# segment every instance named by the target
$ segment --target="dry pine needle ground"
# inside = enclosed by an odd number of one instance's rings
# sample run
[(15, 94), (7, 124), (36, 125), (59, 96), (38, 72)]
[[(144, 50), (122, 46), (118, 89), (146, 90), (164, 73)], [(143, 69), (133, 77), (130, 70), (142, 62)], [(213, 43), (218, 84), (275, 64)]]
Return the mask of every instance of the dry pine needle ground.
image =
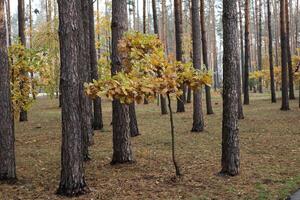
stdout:
[[(176, 141), (177, 145), (176, 150), (177, 156), (184, 175), (180, 180), (173, 181), (174, 170), (171, 162), (170, 149), (169, 117), (160, 115), (159, 107), (154, 104), (137, 106), (138, 121), (141, 135), (132, 141), (137, 164), (122, 166), (109, 166), (112, 152), (111, 135), (111, 102), (104, 101), (103, 110), (105, 127), (103, 132), (95, 132), (95, 144), (90, 150), (93, 160), (86, 164), (86, 180), (92, 192), (77, 199), (217, 199), (271, 199), (283, 199), (300, 187), (300, 112), (297, 101), (291, 101), (291, 111), (283, 112), (279, 110), (280, 102), (271, 105), (268, 94), (261, 95), (257, 94), (253, 95), (251, 105), (244, 108), (246, 119), (240, 122), (241, 172), (239, 176), (231, 178), (220, 177), (216, 175), (220, 169), (221, 135), (221, 100), (219, 95), (215, 94), (213, 100), (216, 115), (205, 116), (206, 125), (205, 132), (199, 134), (191, 133), (192, 117), (192, 104), (187, 105), (187, 112), (183, 114), (175, 114)], [(30, 111), (28, 123), (16, 123), (16, 149), (18, 182), (14, 185), (0, 184), (0, 199), (42, 199), (65, 199), (54, 194), (59, 182), (60, 168), (60, 146), (61, 132), (60, 111), (57, 107), (57, 101), (43, 98), (38, 100)], [(174, 101), (174, 110), (176, 105)]]

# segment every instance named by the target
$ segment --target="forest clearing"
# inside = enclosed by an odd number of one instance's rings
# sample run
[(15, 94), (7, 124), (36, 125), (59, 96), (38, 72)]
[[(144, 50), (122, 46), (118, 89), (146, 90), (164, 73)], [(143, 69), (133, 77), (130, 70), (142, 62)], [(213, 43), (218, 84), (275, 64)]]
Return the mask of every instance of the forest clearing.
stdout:
[[(138, 122), (140, 129), (141, 135), (133, 139), (133, 150), (137, 161), (134, 165), (120, 166), (110, 166), (112, 142), (111, 137), (111, 105), (110, 101), (103, 102), (104, 130), (95, 132), (95, 143), (91, 148), (91, 154), (92, 160), (86, 164), (86, 180), (90, 186), (91, 192), (79, 199), (135, 199), (284, 199), (298, 188), (300, 181), (299, 169), (300, 165), (300, 131), (299, 127), (300, 119), (300, 114), (297, 108), (297, 101), (292, 101), (291, 107), (293, 111), (281, 114), (277, 104), (270, 104), (267, 95), (253, 94), (254, 104), (244, 108), (247, 118), (240, 123), (241, 151), (241, 175), (236, 177), (218, 177), (220, 155), (221, 129), (221, 97), (217, 94), (213, 94), (213, 99), (216, 115), (206, 116), (205, 132), (198, 135), (189, 131), (191, 118), (190, 111), (192, 105), (187, 105), (187, 112), (182, 114), (175, 114), (176, 134), (176, 153), (183, 175), (180, 181), (174, 181), (170, 150), (171, 146), (170, 139), (168, 116), (161, 116), (159, 108), (155, 103), (148, 105), (138, 105), (137, 110)], [(0, 199), (63, 199), (54, 194), (59, 181), (61, 128), (60, 123), (60, 112), (57, 100), (42, 98), (37, 101), (30, 113), (30, 122), (24, 124), (16, 123), (16, 150), (17, 172), (19, 176), (19, 182), (15, 185), (0, 185)], [(259, 110), (260, 115), (256, 115)]]
[(123, 199), (134, 200), (144, 199), (233, 200), (300, 200), (300, 23), (299, 0), (0, 0), (0, 200), (53, 200), (68, 199), (97, 200)]

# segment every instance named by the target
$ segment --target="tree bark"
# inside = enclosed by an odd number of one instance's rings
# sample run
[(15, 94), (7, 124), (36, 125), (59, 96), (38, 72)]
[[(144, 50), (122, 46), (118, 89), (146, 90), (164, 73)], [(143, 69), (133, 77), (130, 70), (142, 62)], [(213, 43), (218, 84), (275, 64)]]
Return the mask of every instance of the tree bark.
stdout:
[[(159, 34), (159, 29), (157, 15), (156, 0), (152, 0), (153, 19), (154, 33), (160, 38), (161, 36)], [(161, 114), (163, 115), (168, 114), (167, 107), (167, 105), (166, 98), (161, 95), (160, 96), (160, 102)], [(162, 13), (162, 17), (163, 23), (162, 21), (163, 26), (162, 27), (164, 28), (165, 24), (165, 13)], [(165, 40), (164, 36), (165, 34), (163, 31), (164, 31), (166, 30), (163, 30), (162, 36), (161, 40)], [(162, 8), (164, 6), (163, 4), (166, 2), (162, 2)], [(162, 12), (165, 12), (164, 7)]]
[(71, 1), (58, 0), (59, 12), (59, 32), (61, 61), (61, 88), (63, 92), (62, 95), (62, 138), (61, 161), (61, 173), (60, 184), (57, 193), (66, 196), (77, 196), (85, 193), (87, 189), (87, 186), (85, 181), (83, 163), (82, 139), (81, 112), (81, 78), (79, 74), (80, 70), (80, 66), (82, 63), (82, 49), (84, 49), (83, 27), (81, 8), (81, 0), (69, 0)]
[[(262, 69), (262, 4), (261, 0), (258, 0), (258, 14), (257, 12), (258, 18), (258, 48), (257, 52), (258, 62), (258, 70), (261, 71)], [(262, 78), (259, 78), (258, 89), (259, 93), (263, 93)]]
[(129, 105), (129, 109), (130, 123), (130, 131), (131, 137), (135, 137), (140, 135), (139, 131), (138, 126), (136, 115), (135, 107), (135, 103), (133, 103)]
[[(297, 0), (296, 7), (296, 15), (295, 20), (296, 26), (295, 30), (296, 29), (295, 37), (296, 45), (296, 49), (299, 48), (299, 43), (298, 39), (299, 33), (299, 16), (300, 18), (299, 13), (299, 0)], [(300, 97), (299, 98), (300, 100)]]
[(212, 46), (214, 65), (213, 63), (214, 79), (214, 86), (215, 92), (219, 86), (219, 80), (218, 63), (218, 58), (217, 47), (216, 30), (216, 24), (215, 7), (215, 0), (212, 0), (210, 6), (211, 7), (211, 11), (212, 19), (211, 18), (212, 24), (211, 23), (212, 29)]
[(171, 130), (172, 144), (172, 159), (175, 170), (175, 172), (176, 176), (180, 176), (183, 174), (181, 174), (179, 166), (176, 160), (175, 147), (175, 132), (174, 128), (175, 129), (174, 125), (173, 114), (171, 103), (170, 95), (168, 93), (167, 95), (168, 100), (168, 104), (170, 115)]
[(93, 0), (81, 0), (82, 11), (83, 31), (83, 35), (82, 33), (83, 41), (82, 39), (84, 45), (81, 46), (81, 61), (80, 59), (81, 65), (79, 66), (80, 86), (80, 103), (81, 113), (80, 117), (83, 140), (83, 155), (84, 161), (90, 160), (89, 155), (88, 146), (93, 144), (93, 139), (92, 116), (92, 101), (84, 92), (84, 83), (91, 81), (91, 72), (92, 66), (91, 68), (92, 58), (91, 51), (92, 45), (91, 47), (90, 18), (90, 6), (94, 6), (92, 5)]
[[(201, 28), (202, 34), (201, 32), (202, 39), (202, 49), (204, 65), (205, 65), (207, 70), (209, 70), (208, 55), (207, 51), (208, 51), (207, 43), (207, 39), (205, 21), (204, 2), (204, 0), (200, 0), (200, 6), (201, 24)], [(213, 111), (211, 97), (211, 89), (209, 86), (205, 86), (206, 102), (206, 107), (208, 116), (209, 115), (214, 113)], [(194, 39), (196, 38), (194, 37), (193, 37)], [(201, 43), (199, 44), (200, 46), (201, 44)], [(200, 38), (200, 35), (199, 36)]]
[(287, 61), (288, 63), (287, 56), (287, 41), (286, 24), (285, 5), (285, 0), (280, 0), (280, 22), (281, 42), (281, 55), (282, 75), (282, 103), (281, 110), (289, 110), (289, 102), (288, 87), (289, 89), (288, 82), (288, 70)]
[[(96, 17), (96, 21), (97, 27), (100, 23), (100, 7), (99, 3), (100, 5), (100, 0), (97, 0), (96, 11), (97, 12)], [(100, 58), (101, 54), (101, 48), (98, 48), (97, 53), (97, 60)], [(100, 42), (100, 34), (98, 31), (97, 36), (97, 42)]]
[[(147, 4), (146, 0), (143, 0), (143, 33), (146, 34), (147, 32), (147, 24), (146, 17), (147, 19), (146, 14), (147, 12), (146, 11), (147, 7), (146, 2)], [(144, 98), (144, 104), (149, 104), (148, 100), (146, 99), (148, 98)]]
[[(32, 35), (33, 27), (32, 29), (33, 24), (32, 15), (32, 0), (29, 0), (29, 32), (30, 44), (30, 48), (32, 48)], [(32, 72), (30, 72), (31, 84), (32, 94), (34, 101), (36, 98), (36, 96), (34, 91), (35, 89), (35, 85), (33, 80), (34, 78), (34, 73)]]
[[(129, 106), (121, 104), (120, 100), (114, 99), (112, 104), (113, 106), (113, 156), (111, 164), (130, 163), (134, 161), (131, 145), (130, 136), (130, 125)], [(127, 11), (127, 0), (112, 0), (112, 73), (113, 75), (122, 70), (121, 56), (118, 51), (117, 44), (118, 46), (118, 41), (122, 38), (124, 33), (128, 30)]]
[[(199, 0), (192, 0), (192, 30), (193, 50), (193, 64), (195, 69), (201, 69), (201, 50), (200, 52), (201, 44), (201, 33), (199, 28), (200, 26), (199, 5)], [(193, 92), (193, 126), (191, 131), (194, 132), (202, 132), (204, 129), (204, 120), (202, 108), (202, 96), (201, 91), (202, 90), (198, 89)]]
[(146, 28), (146, 0), (143, 0), (143, 32), (145, 35), (147, 31), (146, 30), (147, 26)]
[(243, 24), (242, 7), (242, 0), (240, 0), (238, 1), (239, 9), (239, 17), (240, 33), (240, 42), (241, 54), (240, 58), (241, 56), (241, 64), (242, 76), (241, 74), (242, 82), (242, 90), (244, 90), (244, 82), (245, 72), (244, 68), (245, 64), (244, 49), (244, 39)]
[[(175, 29), (176, 47), (176, 60), (180, 62), (183, 61), (182, 56), (183, 58), (182, 41), (183, 32), (182, 21), (182, 0), (174, 0), (174, 6), (175, 24)], [(185, 112), (185, 96), (183, 93), (177, 100), (177, 112)], [(184, 91), (185, 86), (183, 85), (181, 85), (181, 90)]]
[(10, 0), (7, 0), (6, 9), (7, 21), (7, 25), (8, 31), (7, 29), (8, 35), (8, 44), (10, 47), (12, 43), (12, 39), (11, 26), (11, 18), (10, 7), (11, 9), (10, 4)]
[(192, 91), (190, 87), (188, 87), (187, 94), (187, 99), (186, 103), (188, 103), (188, 104), (192, 102)]
[[(97, 54), (95, 44), (95, 39), (94, 20), (94, 8), (92, 3), (89, 7), (89, 11), (90, 31), (90, 44), (91, 64), (91, 79), (93, 80), (97, 80), (99, 79), (97, 61)], [(103, 124), (102, 109), (101, 99), (102, 98), (98, 97), (93, 100), (93, 126), (94, 130), (100, 130), (103, 128)]]
[[(26, 48), (26, 44), (25, 29), (25, 15), (24, 0), (18, 0), (18, 25), (19, 35), (18, 33), (20, 40), (21, 44)], [(19, 121), (22, 122), (28, 121), (27, 112), (24, 108), (20, 108), (20, 112)], [(22, 91), (24, 87), (24, 83), (25, 82), (21, 81), (20, 86), (20, 90)], [(26, 72), (22, 71), (20, 72), (23, 74)], [(22, 95), (24, 95), (23, 93)]]
[[(238, 119), (244, 119), (243, 105), (242, 100), (242, 85), (241, 70), (243, 67), (243, 51), (239, 51), (239, 56), (237, 59), (238, 63), (237, 78), (237, 83), (238, 101)], [(242, 50), (243, 48), (243, 40), (242, 36), (243, 31), (242, 30), (242, 22), (241, 20), (239, 24), (241, 29), (240, 32), (241, 36), (240, 34), (241, 39), (240, 40), (240, 44), (239, 46)], [(242, 19), (241, 12), (241, 7), (239, 4), (239, 19)], [(238, 4), (240, 1), (241, 0), (238, 0)]]
[(291, 53), (290, 38), (290, 24), (289, 13), (289, 9), (288, 0), (285, 0), (285, 11), (286, 29), (286, 34), (287, 50), (287, 54), (288, 72), (288, 76), (289, 94), (289, 99), (294, 100), (292, 99), (296, 99), (294, 91), (294, 73), (292, 63)]
[(157, 13), (156, 4), (156, 0), (152, 0), (152, 5), (153, 21), (154, 33), (158, 35), (159, 36), (158, 22)]
[(13, 181), (16, 179), (15, 148), (14, 143), (15, 141), (14, 134), (13, 113), (11, 101), (10, 74), (9, 76), (10, 70), (8, 59), (7, 44), (7, 39), (6, 35), (7, 33), (4, 12), (4, 1), (0, 1), (0, 181), (4, 180), (7, 181)]
[(278, 19), (279, 17), (277, 4), (276, 0), (273, 0), (274, 14), (275, 19), (274, 21), (275, 37), (275, 60), (276, 66), (279, 66), (280, 65), (279, 60), (279, 55), (278, 51), (279, 47), (279, 30), (278, 26), (279, 24)]
[(275, 84), (274, 72), (273, 59), (273, 47), (272, 43), (273, 39), (272, 36), (272, 32), (271, 17), (272, 19), (270, 4), (270, 0), (267, 0), (268, 19), (268, 27), (269, 45), (269, 55), (270, 73), (270, 77), (271, 95), (271, 101), (272, 103), (276, 103), (276, 99)]
[(250, 104), (249, 91), (249, 72), (251, 59), (250, 54), (250, 42), (249, 38), (250, 24), (250, 15), (249, 11), (250, 7), (249, 1), (251, 0), (245, 0), (245, 56), (244, 79), (244, 103), (245, 105), (249, 105)]
[(221, 174), (233, 176), (238, 175), (240, 170), (240, 160), (239, 139), (238, 116), (238, 97), (237, 86), (238, 84), (236, 80), (237, 74), (239, 67), (237, 60), (238, 56), (238, 25), (237, 4), (236, 0), (223, 0), (223, 44), (224, 50), (223, 65), (224, 69), (223, 78), (224, 82), (223, 87), (223, 115), (222, 138), (222, 167)]

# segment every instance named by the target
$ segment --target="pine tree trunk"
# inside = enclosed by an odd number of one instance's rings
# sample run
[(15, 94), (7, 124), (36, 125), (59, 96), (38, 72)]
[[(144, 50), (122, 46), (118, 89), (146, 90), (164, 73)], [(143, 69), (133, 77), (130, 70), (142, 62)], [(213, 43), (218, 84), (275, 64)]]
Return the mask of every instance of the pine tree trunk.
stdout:
[[(24, 0), (18, 0), (18, 25), (19, 35), (18, 33), (20, 40), (21, 44), (26, 48), (25, 28), (25, 15)], [(19, 121), (22, 122), (28, 121), (27, 112), (24, 108), (20, 108), (20, 112)], [(24, 87), (24, 83), (25, 82), (21, 81), (20, 86), (20, 90), (22, 91)], [(23, 71), (20, 72), (24, 75), (25, 75), (25, 72)], [(24, 95), (23, 93), (22, 95)]]
[(292, 63), (291, 53), (290, 38), (290, 26), (289, 13), (289, 9), (288, 0), (285, 0), (285, 14), (286, 30), (286, 34), (287, 50), (287, 54), (288, 72), (288, 76), (289, 94), (289, 99), (294, 100), (292, 99), (297, 99), (295, 98), (294, 87), (294, 73)]
[(279, 66), (280, 64), (279, 59), (279, 55), (278, 51), (279, 47), (279, 27), (278, 29), (279, 21), (278, 23), (279, 16), (277, 4), (276, 0), (273, 0), (274, 14), (275, 19), (274, 21), (275, 37), (275, 60), (276, 66)]
[(15, 148), (14, 143), (15, 141), (14, 134), (13, 113), (11, 101), (10, 76), (10, 69), (8, 60), (7, 43), (7, 39), (6, 35), (7, 33), (4, 12), (4, 1), (0, 1), (0, 181), (4, 180), (7, 181), (13, 181), (16, 179)]
[[(296, 31), (295, 35), (296, 47), (296, 52), (298, 47), (299, 49), (299, 43), (298, 39), (299, 33), (299, 16), (300, 18), (299, 13), (299, 0), (297, 0), (296, 6), (296, 10), (295, 25), (296, 23), (295, 28), (296, 26), (295, 30), (296, 29), (295, 33)], [(299, 98), (300, 100), (300, 97)]]
[(188, 103), (188, 104), (192, 102), (191, 97), (192, 99), (192, 91), (190, 87), (188, 87), (187, 95), (187, 99), (186, 103)]
[(238, 56), (238, 25), (237, 4), (236, 0), (223, 0), (223, 42), (224, 50), (223, 65), (224, 69), (223, 78), (224, 82), (223, 87), (223, 115), (222, 138), (222, 167), (221, 174), (233, 176), (238, 175), (240, 170), (240, 160), (239, 139), (238, 116), (238, 97), (237, 93), (238, 85), (236, 78), (239, 67), (237, 60)]
[[(201, 69), (201, 50), (200, 52), (201, 44), (201, 33), (199, 28), (200, 26), (199, 5), (199, 0), (192, 0), (192, 30), (193, 50), (193, 64), (195, 69)], [(193, 91), (193, 126), (191, 131), (194, 132), (202, 132), (204, 129), (204, 120), (202, 108), (202, 96), (201, 91), (200, 89)]]
[[(181, 61), (183, 61), (182, 56), (183, 58), (182, 41), (183, 32), (182, 21), (182, 0), (174, 0), (174, 6), (175, 24), (175, 29), (176, 47), (176, 60), (180, 62)], [(177, 112), (185, 112), (185, 96), (183, 93), (177, 100)], [(183, 85), (181, 85), (181, 90), (184, 91), (185, 86)]]
[[(96, 19), (97, 27), (100, 23), (100, 7), (99, 3), (100, 5), (100, 0), (97, 0), (96, 10), (97, 12), (96, 17)], [(97, 60), (100, 58), (101, 54), (101, 48), (98, 48), (97, 53)], [(100, 42), (100, 34), (98, 31), (97, 36), (97, 42)]]
[(274, 72), (273, 61), (273, 47), (272, 43), (273, 39), (272, 38), (272, 29), (271, 20), (272, 14), (271, 16), (270, 0), (267, 0), (268, 19), (268, 28), (269, 46), (269, 55), (270, 73), (270, 77), (271, 95), (271, 99), (272, 103), (276, 103), (276, 99), (275, 84)]
[(152, 0), (152, 5), (153, 21), (154, 33), (158, 35), (159, 35), (158, 22), (157, 13), (156, 4), (156, 0)]
[(133, 103), (129, 105), (129, 109), (130, 123), (130, 131), (131, 137), (135, 137), (140, 135), (139, 131), (138, 126), (136, 115), (135, 107), (135, 103)]
[(147, 26), (146, 28), (146, 0), (143, 0), (143, 32), (145, 35), (147, 31), (146, 30)]
[(243, 105), (242, 100), (242, 90), (241, 75), (240, 66), (237, 70), (237, 84), (238, 100), (238, 119), (244, 119)]
[(239, 17), (240, 33), (240, 40), (241, 56), (241, 63), (242, 77), (241, 75), (242, 83), (242, 92), (244, 89), (244, 82), (245, 72), (244, 68), (245, 66), (244, 47), (244, 39), (243, 24), (242, 7), (242, 1), (244, 0), (240, 0), (238, 1), (239, 9)]
[[(158, 20), (157, 16), (156, 1), (157, 0), (152, 0), (153, 19), (154, 31), (155, 34), (160, 38), (163, 40), (165, 40), (164, 36), (165, 34), (163, 29), (162, 33), (162, 37), (160, 37), (159, 32)], [(166, 98), (161, 95), (159, 96), (160, 100), (161, 114), (163, 115), (168, 114), (167, 107), (167, 105)], [(163, 27), (165, 26), (165, 13), (162, 13)], [(162, 7), (164, 6), (163, 3), (165, 3), (166, 2), (162, 2)], [(161, 12), (165, 12), (164, 10)]]
[[(147, 25), (146, 17), (147, 19), (146, 15), (146, 11), (147, 7), (146, 2), (147, 4), (146, 0), (143, 0), (143, 33), (146, 34), (147, 32), (147, 26), (146, 23)], [(148, 100), (145, 98), (144, 99), (144, 104), (149, 104)]]
[[(237, 58), (239, 66), (237, 72), (237, 83), (238, 101), (238, 119), (244, 119), (243, 105), (242, 100), (242, 85), (241, 70), (243, 67), (243, 39), (242, 34), (243, 36), (242, 24), (241, 7), (239, 4), (239, 14), (240, 24), (239, 22), (240, 28), (240, 43), (239, 48), (240, 46), (241, 51), (239, 51), (240, 56)], [(238, 0), (238, 4), (240, 1), (241, 0)]]
[(251, 0), (245, 0), (245, 56), (244, 79), (244, 103), (245, 105), (249, 105), (250, 104), (249, 91), (249, 72), (251, 59), (250, 54), (250, 39), (249, 41), (250, 33), (250, 15), (249, 11), (250, 7), (249, 1)]
[(8, 35), (8, 44), (10, 47), (12, 43), (12, 39), (11, 26), (11, 17), (10, 8), (11, 10), (10, 4), (10, 0), (7, 0), (6, 8), (7, 20), (7, 25), (8, 31), (7, 29)]
[(77, 196), (85, 193), (87, 189), (84, 174), (82, 144), (83, 144), (82, 137), (81, 116), (80, 93), (81, 88), (80, 66), (82, 63), (82, 50), (85, 44), (84, 39), (82, 35), (83, 31), (83, 26), (80, 0), (72, 0), (70, 1), (58, 0), (59, 10), (59, 18), (60, 22), (59, 29), (60, 49), (61, 55), (61, 90), (63, 91), (62, 96), (62, 132), (61, 173), (60, 184), (57, 193), (66, 196)]
[(213, 68), (214, 66), (214, 86), (215, 92), (219, 86), (219, 78), (218, 61), (217, 45), (216, 32), (216, 24), (215, 7), (215, 0), (213, 0), (211, 5), (212, 9), (212, 11), (211, 15), (213, 16), (212, 19), (212, 35), (213, 33), (212, 39), (213, 51), (214, 63)]
[[(204, 65), (205, 65), (207, 70), (209, 70), (208, 55), (207, 51), (208, 51), (207, 43), (207, 39), (205, 23), (205, 19), (204, 4), (204, 0), (200, 0), (200, 6), (201, 24), (201, 28), (202, 34), (201, 32), (202, 40), (202, 49)], [(205, 86), (206, 100), (206, 104), (207, 114), (209, 115), (214, 113), (213, 111), (211, 99), (211, 90), (209, 86)], [(194, 36), (193, 38), (195, 39)]]
[(54, 9), (53, 7), (54, 13), (54, 19), (56, 19), (58, 14), (56, 13), (58, 12), (57, 9), (57, 1), (54, 1)]
[[(261, 0), (258, 0), (258, 13), (256, 13), (258, 17), (258, 39), (257, 43), (258, 51), (257, 49), (258, 65), (258, 70), (261, 71), (262, 69), (262, 5)], [(259, 93), (263, 93), (262, 78), (259, 78), (258, 89)]]
[(81, 63), (79, 67), (80, 85), (80, 105), (81, 113), (80, 117), (81, 125), (83, 140), (83, 157), (85, 161), (90, 160), (89, 155), (88, 146), (92, 144), (93, 142), (92, 116), (92, 101), (89, 97), (85, 95), (84, 90), (84, 83), (91, 81), (91, 68), (92, 70), (91, 64), (92, 58), (91, 51), (90, 28), (90, 6), (93, 6), (92, 1), (94, 0), (85, 1), (87, 0), (81, 0), (82, 10), (83, 31), (82, 33), (83, 41), (82, 39), (84, 45), (81, 46), (81, 56), (82, 56), (80, 61)]
[[(252, 21), (252, 29), (250, 29), (254, 31), (252, 31), (253, 37), (252, 43), (253, 49), (251, 50), (251, 54), (253, 58), (251, 68), (250, 70), (251, 72), (257, 70), (258, 60), (258, 53), (257, 48), (258, 50), (258, 17), (257, 12), (258, 14), (257, 7), (257, 1), (252, 1), (252, 7), (254, 7), (250, 9), (252, 9), (252, 19), (250, 18), (251, 23)], [(254, 91), (254, 88), (253, 89)]]
[[(94, 9), (93, 4), (89, 6), (89, 10), (90, 32), (90, 44), (91, 64), (91, 79), (93, 80), (97, 80), (99, 79), (97, 61), (97, 56), (95, 44), (95, 39), (94, 20)], [(93, 129), (96, 130), (101, 130), (103, 127), (102, 108), (101, 102), (101, 98), (99, 97), (98, 97), (93, 100)]]
[[(113, 156), (111, 164), (126, 163), (130, 163), (134, 161), (133, 156), (131, 145), (130, 136), (130, 125), (129, 106), (121, 104), (120, 100), (115, 99), (112, 104), (113, 106)], [(122, 70), (122, 65), (120, 56), (117, 48), (118, 42), (123, 36), (124, 33), (128, 30), (127, 13), (127, 0), (112, 0), (112, 74), (116, 74), (118, 72)]]
[(288, 68), (287, 64), (288, 60), (287, 55), (287, 39), (286, 24), (285, 5), (285, 0), (280, 0), (280, 22), (281, 42), (281, 55), (282, 75), (282, 103), (281, 110), (289, 110), (289, 102), (288, 87), (289, 89), (288, 80)]
[[(140, 135), (138, 127), (137, 118), (136, 116), (135, 103), (133, 103), (129, 105), (129, 110), (130, 126), (130, 133), (131, 137), (135, 137)], [(145, 97), (144, 102), (144, 104), (148, 104), (148, 101)], [(145, 12), (144, 14), (146, 14)], [(145, 23), (144, 24), (145, 26)]]
[[(29, 0), (29, 32), (30, 44), (30, 48), (32, 48), (32, 35), (33, 27), (32, 29), (33, 24), (32, 15), (32, 0)], [(31, 88), (32, 94), (34, 101), (36, 98), (36, 96), (34, 91), (35, 89), (35, 85), (33, 80), (34, 78), (34, 73), (32, 72), (30, 72), (31, 84)]]

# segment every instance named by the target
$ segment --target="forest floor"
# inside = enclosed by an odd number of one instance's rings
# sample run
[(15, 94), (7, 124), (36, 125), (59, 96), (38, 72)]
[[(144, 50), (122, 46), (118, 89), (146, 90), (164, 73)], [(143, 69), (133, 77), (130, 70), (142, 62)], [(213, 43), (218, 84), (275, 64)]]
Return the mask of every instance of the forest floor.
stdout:
[[(103, 102), (103, 110), (105, 127), (103, 131), (95, 132), (95, 144), (91, 148), (92, 161), (86, 163), (86, 179), (91, 191), (90, 193), (77, 199), (106, 199), (204, 199), (228, 200), (257, 199), (284, 199), (300, 187), (300, 110), (298, 106), (298, 100), (291, 101), (291, 111), (286, 112), (280, 111), (280, 99), (277, 104), (271, 104), (267, 94), (251, 94), (251, 105), (244, 107), (245, 117), (240, 123), (241, 171), (240, 175), (236, 177), (221, 177), (217, 175), (220, 169), (221, 141), (222, 105), (220, 95), (214, 94), (213, 102), (215, 114), (209, 116), (205, 115), (205, 132), (198, 134), (190, 132), (192, 124), (192, 104), (187, 105), (187, 112), (182, 114), (175, 114), (176, 142), (176, 149), (177, 159), (184, 175), (180, 180), (174, 181), (174, 170), (171, 159), (169, 115), (161, 116), (159, 108), (155, 103), (148, 105), (137, 105), (138, 120), (141, 136), (132, 139), (133, 149), (137, 163), (131, 165), (115, 166), (110, 165), (112, 150), (111, 104), (108, 100)], [(0, 200), (18, 199), (25, 200), (37, 199), (42, 200), (49, 199), (53, 200), (65, 198), (54, 195), (59, 183), (60, 165), (61, 123), (57, 100), (42, 98), (37, 101), (29, 112), (29, 123), (16, 123), (16, 153), (18, 182), (14, 185), (0, 184)], [(176, 111), (176, 105), (174, 101), (173, 106)]]

